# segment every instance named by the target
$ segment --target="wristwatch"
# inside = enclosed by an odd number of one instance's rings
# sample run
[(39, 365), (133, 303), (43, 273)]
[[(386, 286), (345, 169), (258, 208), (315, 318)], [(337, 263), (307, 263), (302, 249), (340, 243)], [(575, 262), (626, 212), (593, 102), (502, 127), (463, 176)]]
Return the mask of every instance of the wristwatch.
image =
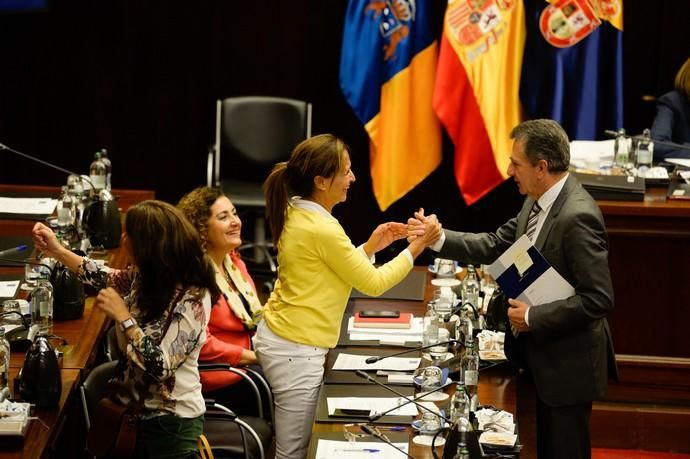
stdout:
[(131, 317), (129, 317), (121, 322), (120, 323), (120, 330), (125, 333), (128, 329), (136, 325), (136, 321)]

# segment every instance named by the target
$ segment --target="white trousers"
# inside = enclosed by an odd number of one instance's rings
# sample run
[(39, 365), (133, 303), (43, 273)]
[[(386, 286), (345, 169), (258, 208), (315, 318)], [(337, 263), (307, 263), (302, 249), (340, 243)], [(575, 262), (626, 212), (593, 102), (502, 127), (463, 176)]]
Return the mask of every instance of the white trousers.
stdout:
[(278, 336), (262, 321), (258, 326), (254, 340), (255, 350), (260, 364), (272, 388), (275, 403), (276, 459), (301, 459), (306, 457), (312, 426), (314, 421), (319, 389), (323, 379), (325, 359), (328, 349), (296, 343)]

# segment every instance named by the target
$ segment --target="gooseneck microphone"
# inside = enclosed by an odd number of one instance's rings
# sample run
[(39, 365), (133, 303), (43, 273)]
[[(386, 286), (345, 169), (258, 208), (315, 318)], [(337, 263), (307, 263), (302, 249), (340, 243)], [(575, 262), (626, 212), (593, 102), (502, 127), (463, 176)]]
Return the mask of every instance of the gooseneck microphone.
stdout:
[(452, 339), (445, 341), (410, 349), (407, 349), (403, 351), (391, 354), (384, 356), (375, 356), (369, 357), (364, 361), (368, 364), (372, 364), (389, 357), (393, 357), (413, 352), (419, 351), (433, 347), (443, 345), (455, 343), (459, 343), (461, 340)]
[(28, 246), (26, 245), (21, 245), (12, 248), (0, 251), (0, 258), (10, 255), (14, 254), (16, 252), (21, 252), (27, 250)]
[(86, 177), (82, 175), (67, 169), (61, 167), (28, 154), (21, 152), (1, 143), (0, 144), (0, 151), (8, 151), (12, 153), (25, 158), (44, 165), (57, 170), (68, 174), (80, 176), (82, 180), (84, 180), (90, 184), (93, 190), (95, 188), (92, 182)]
[[(26, 259), (20, 260), (5, 258), (0, 258), (0, 262), (12, 263), (19, 266), (27, 264), (37, 266), (41, 266), (47, 268), (52, 275), (53, 269), (54, 268), (47, 264), (34, 261), (30, 259)], [(0, 251), (0, 255), (4, 254)]]
[(365, 433), (389, 445), (404, 454), (411, 459), (416, 459), (410, 455), (402, 449), (397, 446), (393, 443), (386, 437), (375, 430), (370, 426), (364, 424), (360, 425), (360, 429)]
[(418, 407), (426, 411), (436, 415), (445, 421), (452, 424), (452, 421), (448, 418), (433, 410), (417, 402), (416, 400), (420, 399), (432, 392), (435, 392), (444, 388), (445, 386), (440, 387), (415, 398), (411, 398), (378, 381), (370, 376), (364, 370), (357, 370), (355, 374), (375, 384), (380, 386), (406, 400), (407, 401), (389, 410), (382, 413), (376, 413), (369, 416), (369, 421), (374, 422), (386, 414), (410, 403), (414, 403)]

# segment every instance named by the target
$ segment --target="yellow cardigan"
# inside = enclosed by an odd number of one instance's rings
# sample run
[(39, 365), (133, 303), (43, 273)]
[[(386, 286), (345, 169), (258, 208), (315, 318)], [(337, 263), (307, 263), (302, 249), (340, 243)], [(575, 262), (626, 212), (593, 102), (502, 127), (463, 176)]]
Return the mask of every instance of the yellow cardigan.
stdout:
[(379, 268), (374, 267), (364, 252), (353, 245), (336, 219), (318, 205), (310, 203), (307, 208), (289, 206), (285, 225), (280, 239), (278, 252), (279, 274), (275, 287), (264, 309), (264, 319), (275, 334), (294, 342), (321, 347), (334, 347), (338, 341), (341, 321), (352, 287), (372, 296), (380, 295), (402, 280), (412, 268), (412, 257), (402, 252), (392, 260)]

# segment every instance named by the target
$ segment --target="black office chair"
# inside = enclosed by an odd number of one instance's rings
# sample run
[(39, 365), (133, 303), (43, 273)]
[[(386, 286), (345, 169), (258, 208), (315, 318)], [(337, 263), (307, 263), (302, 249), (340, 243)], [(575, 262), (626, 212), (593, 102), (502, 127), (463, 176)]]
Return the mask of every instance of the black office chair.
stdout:
[(229, 98), (217, 101), (215, 143), (208, 155), (207, 164), (207, 186), (220, 186), (241, 212), (249, 212), (253, 215), (254, 233), (252, 242), (242, 245), (239, 250), (253, 249), (253, 257), (244, 257), (257, 264), (267, 263), (271, 273), (276, 273), (276, 265), (271, 252), (272, 244), (266, 241), (265, 218), (265, 201), (261, 186), (275, 163), (287, 160), (294, 147), (303, 140), (311, 136), (311, 104), (298, 100), (274, 97), (252, 96)]
[[(264, 459), (273, 441), (273, 435), (271, 427), (264, 419), (251, 417), (239, 418), (230, 410), (210, 400), (206, 400), (207, 410), (205, 415), (204, 432), (210, 444), (215, 457), (233, 459), (237, 458), (254, 459)], [(91, 426), (92, 417), (99, 401), (110, 394), (109, 381), (116, 376), (118, 361), (109, 361), (94, 367), (81, 386), (80, 392), (87, 431)]]

